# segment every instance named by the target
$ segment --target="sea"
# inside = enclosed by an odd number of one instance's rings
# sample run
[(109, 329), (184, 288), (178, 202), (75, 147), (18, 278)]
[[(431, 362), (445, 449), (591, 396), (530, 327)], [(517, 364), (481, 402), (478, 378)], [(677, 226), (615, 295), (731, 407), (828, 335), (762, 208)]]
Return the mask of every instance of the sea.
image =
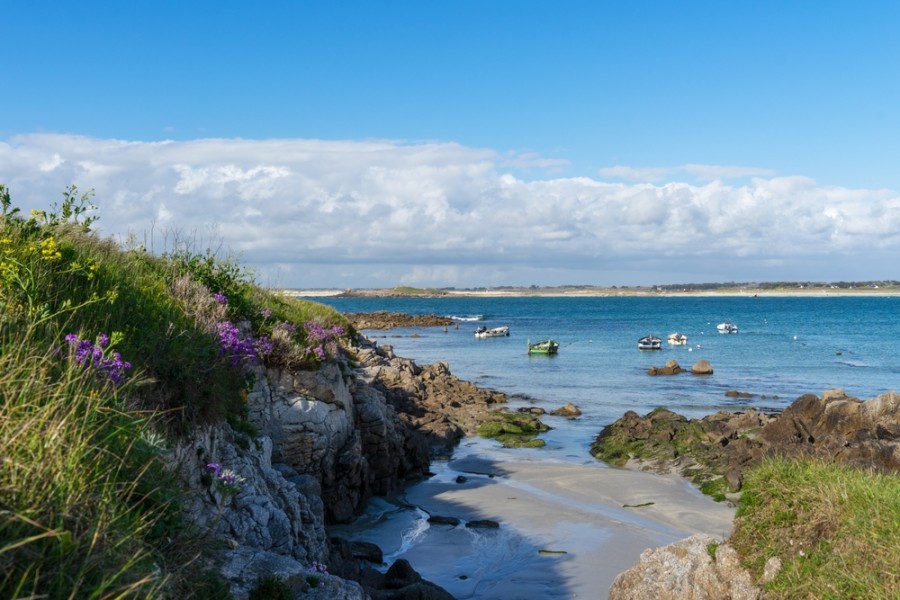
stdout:
[[(850, 396), (866, 400), (900, 387), (900, 357), (896, 343), (900, 338), (900, 296), (770, 296), (749, 294), (732, 296), (563, 296), (392, 298), (323, 297), (314, 299), (345, 313), (385, 311), (446, 316), (454, 320), (450, 327), (421, 327), (362, 332), (380, 345), (391, 345), (396, 355), (424, 364), (445, 362), (456, 377), (508, 394), (510, 410), (533, 405), (549, 412), (571, 402), (583, 413), (579, 418), (541, 417), (552, 429), (541, 436), (546, 446), (540, 449), (501, 450), (492, 440), (470, 440), (461, 445), (457, 454), (503, 454), (502, 459), (554, 461), (582, 464), (596, 463), (588, 450), (601, 430), (630, 410), (643, 415), (661, 406), (688, 417), (701, 417), (721, 410), (740, 411), (751, 408), (772, 412), (781, 411), (801, 395), (839, 388)], [(399, 499), (377, 499), (359, 522), (339, 534), (375, 542), (386, 548), (387, 560), (414, 554), (414, 546), (428, 538), (425, 516), (403, 502)], [(557, 355), (528, 355), (527, 344), (550, 338), (560, 342)], [(509, 326), (509, 337), (479, 339), (473, 334), (478, 326)], [(662, 366), (674, 359), (686, 372), (676, 375), (648, 375), (649, 367)], [(639, 350), (638, 339), (650, 334), (663, 339), (661, 350)], [(689, 368), (703, 358), (714, 368), (710, 376), (692, 376)], [(676, 331), (689, 338), (685, 346), (669, 346), (665, 338)], [(718, 323), (735, 323), (739, 334), (718, 334)], [(434, 467), (438, 477), (453, 477), (439, 464)], [(442, 585), (460, 585), (431, 573)], [(456, 588), (457, 597), (480, 597)]]

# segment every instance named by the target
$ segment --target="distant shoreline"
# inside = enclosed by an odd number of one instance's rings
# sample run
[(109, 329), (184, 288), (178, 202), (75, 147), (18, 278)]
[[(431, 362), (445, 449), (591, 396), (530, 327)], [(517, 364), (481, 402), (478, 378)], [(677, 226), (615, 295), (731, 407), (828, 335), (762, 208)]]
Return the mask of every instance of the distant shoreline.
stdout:
[(761, 289), (757, 288), (735, 289), (727, 288), (712, 290), (658, 291), (645, 288), (638, 289), (616, 288), (527, 288), (472, 290), (399, 290), (395, 288), (354, 290), (342, 289), (282, 289), (281, 293), (287, 296), (308, 298), (327, 297), (378, 298), (438, 298), (521, 297), (746, 297), (750, 298), (775, 297), (879, 297), (900, 296), (900, 288), (872, 288), (845, 289), (815, 288), (793, 289)]

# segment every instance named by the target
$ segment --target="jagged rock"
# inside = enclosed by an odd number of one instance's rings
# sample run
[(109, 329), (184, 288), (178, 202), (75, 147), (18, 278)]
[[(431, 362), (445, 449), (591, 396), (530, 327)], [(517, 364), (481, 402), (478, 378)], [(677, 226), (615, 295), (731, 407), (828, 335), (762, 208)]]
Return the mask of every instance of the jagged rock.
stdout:
[[(316, 497), (307, 497), (296, 484), (286, 479), (280, 471), (271, 466), (272, 441), (264, 435), (245, 445), (237, 443), (241, 438), (226, 425), (199, 429), (190, 437), (178, 443), (170, 452), (170, 463), (194, 493), (184, 501), (188, 519), (237, 545), (284, 555), (304, 562), (325, 561), (328, 551), (321, 501)], [(205, 465), (215, 462), (244, 478), (238, 493), (232, 496), (223, 496), (216, 488)]]
[(691, 373), (695, 375), (712, 375), (714, 371), (710, 363), (706, 359), (702, 359), (694, 364), (691, 369)]
[(446, 363), (440, 362), (425, 366), (419, 366), (413, 361), (396, 357), (389, 347), (380, 347), (362, 339), (354, 355), (361, 366), (356, 370), (355, 385), (372, 387), (382, 393), (401, 421), (424, 438), (432, 454), (449, 454), (463, 436), (474, 434), (479, 423), (498, 405), (506, 403), (506, 396), (498, 392), (482, 389), (469, 382), (463, 381), (452, 375)]
[(631, 411), (601, 431), (591, 448), (592, 454), (599, 459), (614, 465), (630, 464), (661, 472), (679, 472), (699, 485), (710, 485), (710, 494), (740, 491), (743, 471), (770, 454), (799, 457), (818, 456), (888, 472), (900, 472), (900, 439), (886, 432), (900, 431), (900, 395), (892, 392), (867, 401), (847, 397), (842, 390), (828, 390), (819, 398), (811, 394), (800, 397), (779, 415), (765, 414), (752, 409), (737, 414), (724, 411), (695, 420), (689, 420), (665, 409), (657, 409), (642, 417)]
[[(391, 492), (407, 480), (426, 476), (432, 451), (449, 452), (464, 433), (472, 431), (494, 405), (506, 402), (504, 394), (480, 389), (453, 376), (444, 362), (421, 368), (412, 361), (396, 357), (389, 346), (380, 348), (363, 338), (358, 348), (350, 350), (359, 366), (351, 377), (349, 366), (330, 363), (314, 371), (291, 371), (256, 367), (252, 373), (255, 384), (247, 397), (248, 419), (261, 434), (254, 438), (233, 432), (227, 425), (200, 430), (176, 446), (169, 457), (173, 467), (195, 493), (186, 502), (187, 517), (226, 543), (222, 566), (237, 597), (244, 598), (256, 578), (276, 575), (288, 582), (291, 588), (301, 589), (304, 565), (326, 562), (332, 575), (321, 574), (319, 587), (306, 589), (304, 598), (367, 598), (361, 587), (344, 579), (370, 583), (383, 577), (365, 564), (383, 559), (379, 548), (327, 540), (324, 523), (350, 520), (363, 508), (370, 497)], [(237, 494), (223, 496), (210, 477), (206, 464), (215, 462), (245, 478)], [(376, 598), (449, 598), (444, 590), (421, 579), (403, 589)]]
[(453, 596), (436, 584), (423, 580), (420, 576), (405, 559), (398, 559), (390, 567), (376, 587), (367, 589), (373, 600), (453, 600)]
[[(699, 534), (665, 547), (647, 550), (642, 553), (638, 565), (620, 574), (614, 581), (609, 592), (608, 600), (755, 600), (760, 597), (760, 592), (749, 573), (741, 567), (738, 555), (730, 546), (720, 543), (710, 536)], [(711, 546), (715, 548), (713, 558), (710, 551)]]

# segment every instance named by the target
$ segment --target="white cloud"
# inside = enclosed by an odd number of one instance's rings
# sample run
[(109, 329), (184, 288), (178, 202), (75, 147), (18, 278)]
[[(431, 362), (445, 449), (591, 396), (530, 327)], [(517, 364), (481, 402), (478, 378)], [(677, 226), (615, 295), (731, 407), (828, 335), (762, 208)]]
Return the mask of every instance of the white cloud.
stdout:
[[(822, 187), (806, 177), (774, 177), (765, 169), (704, 165), (649, 170), (618, 166), (604, 171), (614, 180), (637, 179), (635, 184), (582, 177), (523, 180), (503, 171), (513, 164), (560, 166), (529, 154), (520, 157), (447, 143), (408, 144), (394, 141), (244, 140), (207, 140), (144, 143), (36, 133), (0, 142), (0, 182), (8, 186), (15, 204), (24, 210), (50, 207), (69, 184), (96, 191), (100, 233), (125, 239), (132, 232), (158, 252), (177, 239), (227, 246), (259, 274), (261, 284), (300, 287), (369, 287), (405, 284), (469, 286), (579, 283), (617, 285), (711, 281), (801, 279), (816, 280), (898, 278), (875, 258), (900, 251), (900, 196), (896, 191)], [(682, 172), (703, 181), (652, 183)], [(733, 177), (743, 180), (739, 185), (725, 183)]]
[(721, 180), (740, 179), (751, 177), (771, 177), (777, 174), (774, 170), (752, 167), (717, 165), (686, 164), (681, 166), (671, 167), (632, 167), (619, 165), (600, 169), (599, 174), (605, 178), (639, 182), (649, 182), (654, 183), (688, 175), (702, 182)]

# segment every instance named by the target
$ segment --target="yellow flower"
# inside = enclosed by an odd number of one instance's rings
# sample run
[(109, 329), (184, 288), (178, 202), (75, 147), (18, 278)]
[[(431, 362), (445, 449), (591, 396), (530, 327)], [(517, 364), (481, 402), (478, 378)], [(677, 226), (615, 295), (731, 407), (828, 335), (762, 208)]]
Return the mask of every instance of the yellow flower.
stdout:
[(53, 236), (50, 236), (41, 241), (40, 248), (43, 260), (52, 261), (62, 257), (61, 253), (58, 249), (57, 245)]

